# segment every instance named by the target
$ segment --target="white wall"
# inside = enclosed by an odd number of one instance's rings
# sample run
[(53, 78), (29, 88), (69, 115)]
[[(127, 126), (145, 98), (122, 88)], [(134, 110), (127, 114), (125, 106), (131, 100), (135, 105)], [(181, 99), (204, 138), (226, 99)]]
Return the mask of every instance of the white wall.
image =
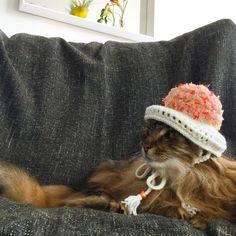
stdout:
[(223, 18), (228, 18), (232, 20), (236, 23), (236, 0), (156, 0), (155, 30), (155, 38), (158, 40), (168, 40), (175, 37), (192, 30)]

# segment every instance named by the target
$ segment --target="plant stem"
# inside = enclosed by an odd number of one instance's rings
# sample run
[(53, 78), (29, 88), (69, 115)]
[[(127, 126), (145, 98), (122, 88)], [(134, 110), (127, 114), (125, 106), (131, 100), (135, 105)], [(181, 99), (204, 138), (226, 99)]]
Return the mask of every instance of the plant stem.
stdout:
[(124, 25), (124, 16), (125, 10), (127, 6), (128, 2), (128, 0), (127, 0), (125, 4), (123, 0), (123, 6), (121, 10), (121, 15), (120, 20), (119, 24), (120, 22), (120, 27), (122, 27), (123, 29)]
[(114, 4), (112, 7), (112, 18), (113, 18), (112, 22), (112, 26), (115, 26), (115, 19), (114, 8)]

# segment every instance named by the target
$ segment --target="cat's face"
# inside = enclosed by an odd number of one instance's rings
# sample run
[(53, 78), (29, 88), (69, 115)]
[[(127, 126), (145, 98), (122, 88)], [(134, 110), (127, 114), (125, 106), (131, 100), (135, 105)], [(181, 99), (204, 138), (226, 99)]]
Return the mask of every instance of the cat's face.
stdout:
[(160, 122), (154, 120), (150, 120), (144, 130), (143, 135), (141, 146), (142, 150), (142, 154), (145, 159), (149, 164), (153, 166), (157, 166), (161, 164), (171, 160), (171, 159), (176, 160), (183, 162), (187, 164), (193, 164), (195, 159), (199, 156), (202, 149), (197, 146), (183, 136), (172, 128)]

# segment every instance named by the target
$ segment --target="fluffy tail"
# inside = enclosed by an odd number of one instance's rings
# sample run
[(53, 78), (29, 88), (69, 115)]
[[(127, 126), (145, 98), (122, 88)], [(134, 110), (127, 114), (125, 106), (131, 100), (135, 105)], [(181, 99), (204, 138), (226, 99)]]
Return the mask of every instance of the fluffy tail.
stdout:
[(2, 161), (0, 163), (0, 195), (5, 197), (16, 202), (21, 203), (31, 204), (39, 207), (48, 208), (61, 206), (63, 200), (72, 194), (73, 190), (66, 186), (62, 185), (51, 185), (41, 186), (36, 179), (32, 177), (24, 171), (12, 165)]

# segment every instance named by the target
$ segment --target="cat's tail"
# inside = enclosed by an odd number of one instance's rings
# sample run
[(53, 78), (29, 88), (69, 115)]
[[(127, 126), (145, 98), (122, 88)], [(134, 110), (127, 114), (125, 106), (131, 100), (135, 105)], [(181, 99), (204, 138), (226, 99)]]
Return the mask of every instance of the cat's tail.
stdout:
[(9, 199), (16, 202), (21, 203), (31, 204), (40, 207), (44, 207), (48, 208), (61, 206), (61, 202), (71, 194), (73, 190), (66, 186), (62, 185), (47, 185), (43, 186), (39, 184), (37, 180), (29, 175), (26, 171), (20, 169), (10, 164), (0, 160), (0, 195)]

